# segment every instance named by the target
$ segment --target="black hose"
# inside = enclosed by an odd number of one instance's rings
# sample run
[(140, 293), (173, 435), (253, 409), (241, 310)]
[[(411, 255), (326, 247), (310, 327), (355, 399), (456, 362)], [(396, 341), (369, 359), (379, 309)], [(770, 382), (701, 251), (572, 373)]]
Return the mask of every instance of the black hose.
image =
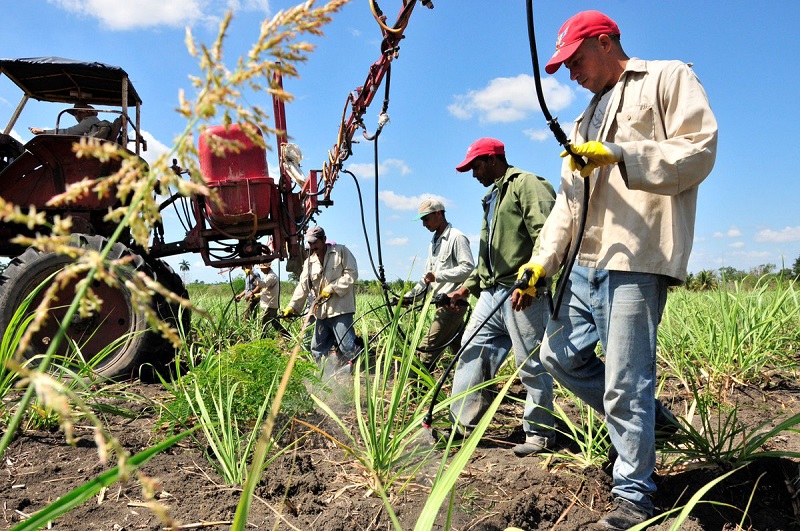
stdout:
[[(538, 57), (534, 29), (532, 0), (526, 0), (527, 14), (527, 22), (530, 50), (533, 68), (536, 91), (540, 107), (550, 129), (558, 142), (572, 157), (581, 169), (586, 165), (584, 160), (573, 152), (567, 136), (558, 123), (558, 118), (553, 118), (548, 109), (544, 97), (538, 63)], [(569, 258), (566, 262), (558, 284), (554, 305), (551, 314), (551, 319), (557, 320), (566, 285), (577, 257), (585, 230), (589, 204), (590, 186), (589, 177), (583, 178), (583, 197), (582, 210), (577, 235), (575, 241), (571, 243), (568, 253)]]
[(432, 427), (434, 409), (437, 402), (437, 398), (445, 381), (459, 359), (466, 347), (489, 320), (503, 305), (515, 290), (527, 288), (532, 276), (532, 271), (526, 271), (521, 278), (517, 280), (499, 302), (495, 306), (486, 317), (475, 329), (471, 336), (464, 342), (459, 350), (448, 365), (437, 383), (432, 396), (429, 410), (422, 423), (423, 427), (428, 428)]

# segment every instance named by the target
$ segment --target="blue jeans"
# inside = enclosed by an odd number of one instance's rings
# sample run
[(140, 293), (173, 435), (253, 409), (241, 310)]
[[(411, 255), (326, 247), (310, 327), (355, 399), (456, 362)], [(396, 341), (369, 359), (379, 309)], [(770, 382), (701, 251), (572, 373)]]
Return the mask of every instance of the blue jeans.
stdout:
[[(654, 440), (657, 330), (666, 302), (668, 287), (667, 277), (660, 275), (591, 269), (575, 265), (569, 278), (560, 314), (548, 323), (546, 337), (541, 350), (541, 361), (553, 377), (591, 407), (605, 416), (611, 441), (619, 455), (613, 467), (614, 487), (611, 494), (627, 499), (652, 513), (653, 507), (650, 497), (657, 489), (651, 478), (655, 465), (655, 444)], [(605, 356), (605, 364), (594, 351), (599, 341)]]
[[(519, 377), (527, 392), (523, 418), (523, 427), (527, 438), (538, 436), (551, 437), (553, 433), (554, 418), (552, 414), (553, 381), (540, 362), (539, 350), (547, 318), (547, 308), (543, 298), (537, 298), (525, 311), (515, 312), (511, 306), (511, 297), (507, 298), (498, 311), (486, 321), (487, 317), (503, 297), (508, 294), (509, 288), (498, 287), (482, 291), (462, 339), (468, 341), (457, 364), (453, 380), (452, 395), (458, 395), (494, 377), (513, 346), (517, 367), (521, 367)], [(468, 394), (451, 405), (451, 418), (466, 427), (475, 427), (490, 404), (487, 389)], [(476, 336), (470, 340), (476, 328), (484, 324)]]
[(353, 327), (353, 313), (348, 313), (326, 318), (316, 320), (314, 334), (311, 346), (311, 352), (315, 360), (319, 362), (323, 356), (326, 356), (335, 343), (338, 347), (340, 355), (348, 360), (353, 358), (355, 354), (355, 333)]

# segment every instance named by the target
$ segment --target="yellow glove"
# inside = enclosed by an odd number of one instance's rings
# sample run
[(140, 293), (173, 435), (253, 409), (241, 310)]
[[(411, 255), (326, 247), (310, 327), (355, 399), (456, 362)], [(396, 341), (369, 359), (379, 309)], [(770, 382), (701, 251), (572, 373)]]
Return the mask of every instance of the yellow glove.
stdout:
[(563, 158), (568, 156), (571, 171), (580, 170), (581, 177), (587, 177), (597, 168), (603, 166), (617, 163), (622, 160), (622, 155), (621, 150), (618, 146), (597, 141), (591, 141), (575, 146), (571, 146), (571, 149), (574, 154), (587, 158), (587, 162), (583, 168), (580, 168), (576, 160), (565, 150), (559, 155)]
[(529, 262), (524, 264), (519, 268), (517, 278), (518, 280), (522, 279), (526, 272), (530, 271), (532, 274), (526, 289), (520, 289), (521, 292), (532, 296), (536, 296), (536, 283), (542, 278), (546, 278), (546, 273), (543, 267), (537, 263), (533, 262)]
[(292, 307), (286, 307), (283, 311), (283, 316), (288, 317), (296, 314), (295, 310)]
[(331, 286), (329, 285), (328, 285), (321, 290), (320, 296), (324, 298), (328, 298), (333, 294), (333, 290)]

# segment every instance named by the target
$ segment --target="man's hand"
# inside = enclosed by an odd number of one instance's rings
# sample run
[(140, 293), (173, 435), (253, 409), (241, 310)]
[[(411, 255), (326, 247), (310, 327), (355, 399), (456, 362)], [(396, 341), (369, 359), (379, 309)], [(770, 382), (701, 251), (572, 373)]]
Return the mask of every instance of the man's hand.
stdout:
[(587, 177), (597, 168), (603, 166), (617, 163), (622, 160), (622, 153), (620, 148), (615, 144), (596, 141), (591, 141), (575, 146), (571, 146), (572, 153), (586, 158), (587, 162), (583, 168), (580, 168), (576, 160), (566, 150), (561, 153), (561, 157), (569, 157), (569, 162), (571, 171), (579, 170), (581, 177)]
[(29, 127), (30, 132), (35, 135), (43, 134), (44, 133), (44, 129), (33, 127)]
[(292, 316), (296, 314), (295, 310), (291, 307), (286, 307), (283, 311), (282, 313), (284, 317), (288, 317)]
[(435, 273), (431, 272), (427, 272), (423, 278), (423, 282), (427, 283), (425, 284), (430, 284), (436, 281)]
[(539, 280), (546, 277), (546, 273), (544, 269), (540, 264), (533, 262), (528, 262), (520, 267), (518, 271), (517, 280), (519, 280), (523, 278), (528, 271), (532, 274), (528, 282), (527, 288), (517, 290), (524, 294), (532, 296), (536, 296), (536, 285)]
[(448, 296), (450, 299), (450, 309), (459, 309), (458, 302), (460, 300), (464, 300), (468, 299), (469, 295), (469, 291), (466, 287), (462, 287), (453, 292), (449, 293)]
[(242, 299), (243, 295), (242, 293), (235, 295), (235, 301), (238, 302)]
[(320, 297), (327, 298), (328, 298), (333, 294), (333, 290), (331, 286), (329, 285), (322, 289), (320, 293)]
[(534, 301), (534, 297), (525, 292), (518, 289), (512, 293), (511, 299), (512, 309), (515, 311), (522, 311), (528, 308)]

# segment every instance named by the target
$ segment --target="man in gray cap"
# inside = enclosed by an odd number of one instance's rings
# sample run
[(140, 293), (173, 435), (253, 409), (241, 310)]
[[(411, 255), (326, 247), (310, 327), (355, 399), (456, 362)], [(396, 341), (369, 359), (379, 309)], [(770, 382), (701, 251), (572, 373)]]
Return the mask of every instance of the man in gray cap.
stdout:
[(289, 316), (300, 312), (310, 294), (315, 298), (310, 309), (316, 319), (315, 331), (311, 346), (312, 355), (317, 362), (323, 364), (323, 359), (334, 346), (338, 347), (339, 362), (343, 364), (353, 359), (356, 350), (355, 335), (352, 325), (355, 311), (355, 300), (354, 285), (358, 277), (358, 271), (355, 256), (342, 244), (327, 244), (325, 231), (319, 226), (312, 226), (305, 232), (305, 241), (309, 244), (310, 254), (304, 263), (298, 284), (290, 301), (282, 314)]
[[(409, 291), (403, 297), (404, 304), (411, 303), (417, 298), (430, 292), (434, 297), (448, 294), (462, 284), (474, 268), (474, 260), (467, 237), (447, 221), (444, 204), (439, 199), (431, 198), (421, 202), (416, 219), (421, 220), (425, 228), (433, 233), (425, 266), (425, 273), (421, 280)], [(466, 306), (451, 307), (448, 305), (437, 308), (427, 335), (421, 341), (418, 347), (425, 366), (430, 372), (448, 344), (453, 354), (460, 350)]]

